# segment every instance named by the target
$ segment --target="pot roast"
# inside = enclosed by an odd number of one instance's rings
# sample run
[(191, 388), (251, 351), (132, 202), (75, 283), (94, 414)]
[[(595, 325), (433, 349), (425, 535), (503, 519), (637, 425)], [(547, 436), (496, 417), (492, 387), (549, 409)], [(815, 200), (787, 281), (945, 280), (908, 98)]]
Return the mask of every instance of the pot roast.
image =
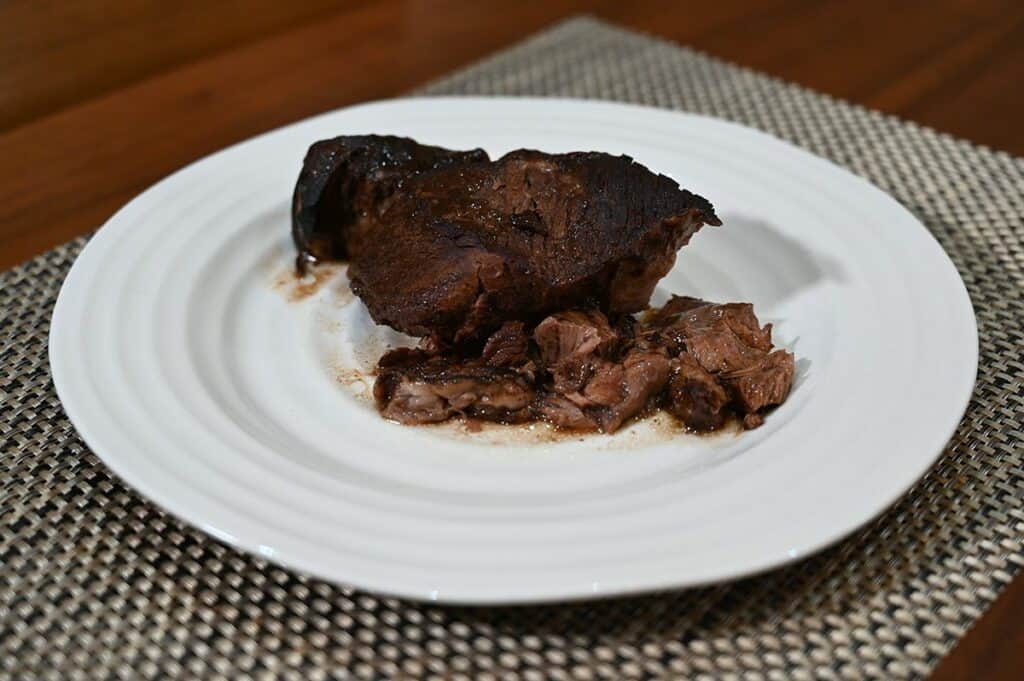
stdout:
[(486, 340), (480, 353), (466, 349), (396, 349), (380, 359), (374, 393), (382, 415), (403, 423), (433, 423), (460, 415), (507, 424), (541, 419), (565, 430), (613, 432), (636, 417), (664, 408), (692, 432), (714, 431), (736, 418), (746, 429), (760, 426), (765, 412), (786, 400), (796, 371), (792, 353), (772, 346), (770, 325), (761, 326), (747, 303), (718, 305), (691, 298), (674, 297), (667, 304), (635, 321), (613, 324), (599, 309), (575, 310), (548, 315), (527, 336), (522, 322), (508, 322)]
[(415, 336), (427, 336), (447, 345), (483, 337), (509, 319), (533, 324), (552, 312), (588, 305), (614, 315), (644, 310), (657, 282), (672, 268), (677, 252), (703, 224), (721, 224), (709, 202), (626, 157), (590, 152), (555, 154), (520, 149), (493, 161), (481, 150), (461, 152), (426, 146), (401, 137), (351, 136), (314, 143), (307, 154), (293, 197), (293, 236), (300, 253), (300, 266), (323, 259), (348, 259), (350, 284), (376, 321)]
[(717, 430), (734, 418), (748, 429), (761, 425), (764, 413), (786, 400), (796, 371), (792, 353), (772, 346), (771, 325), (762, 326), (748, 303), (717, 304), (677, 295), (659, 309), (646, 309), (657, 282), (673, 267), (677, 252), (705, 224), (720, 225), (710, 202), (627, 157), (593, 152), (554, 154), (519, 149), (492, 161), (483, 150), (453, 151), (396, 136), (342, 136), (315, 143), (308, 151), (293, 195), (293, 234), (300, 271), (326, 260), (347, 260), (351, 287), (377, 322), (422, 339), (419, 349), (399, 348), (382, 356), (373, 392), (382, 416), (406, 424), (438, 423), (457, 416), (506, 423), (541, 420), (567, 430), (613, 432), (631, 420), (663, 409), (693, 432)]

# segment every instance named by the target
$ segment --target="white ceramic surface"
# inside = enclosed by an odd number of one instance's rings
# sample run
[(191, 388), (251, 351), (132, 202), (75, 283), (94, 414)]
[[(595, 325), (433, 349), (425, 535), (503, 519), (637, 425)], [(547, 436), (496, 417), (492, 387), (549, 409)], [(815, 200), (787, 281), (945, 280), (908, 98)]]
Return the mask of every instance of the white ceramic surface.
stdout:
[[(930, 466), (953, 432), (971, 394), (977, 363), (976, 325), (967, 293), (951, 262), (924, 227), (892, 198), (837, 166), (760, 132), (710, 118), (616, 104), (567, 100), (458, 98), (387, 101), (336, 111), (272, 132), (198, 161), (147, 190), (112, 217), (83, 251), (64, 284), (54, 314), (49, 346), (54, 380), (68, 414), (86, 442), (125, 481), (168, 510), (229, 544), (314, 575), (378, 592), (445, 602), (495, 603), (558, 600), (696, 585), (737, 577), (799, 559), (839, 539), (886, 508)], [(792, 396), (759, 430), (700, 439), (645, 422), (613, 436), (555, 439), (542, 429), (467, 433), (453, 427), (409, 428), (383, 421), (372, 411), (362, 374), (383, 347), (403, 339), (374, 325), (348, 290), (340, 267), (318, 287), (290, 281), (289, 199), (304, 151), (317, 138), (369, 132), (401, 134), (456, 149), (481, 146), (494, 155), (523, 146), (549, 151), (596, 150), (627, 154), (712, 200), (725, 225), (700, 231), (658, 289), (725, 301), (752, 301), (761, 319), (775, 323), (775, 341), (797, 353), (799, 374)]]

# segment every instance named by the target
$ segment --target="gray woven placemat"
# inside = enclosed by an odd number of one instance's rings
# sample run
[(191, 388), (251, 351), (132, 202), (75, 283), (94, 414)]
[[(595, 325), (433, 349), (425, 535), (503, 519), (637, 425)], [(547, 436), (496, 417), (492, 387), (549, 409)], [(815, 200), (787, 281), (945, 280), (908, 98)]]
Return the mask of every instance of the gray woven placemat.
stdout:
[(83, 445), (64, 416), (49, 379), (46, 351), (49, 316), (59, 285), (85, 240), (71, 242), (0, 276), (0, 678), (354, 678), (547, 679), (714, 678), (905, 678), (925, 676), (1024, 564), (1024, 386), (1024, 298), (1024, 162), (651, 39), (579, 18), (428, 88), (427, 93), (564, 95), (613, 99), (712, 114), (770, 131), (865, 176), (901, 201), (933, 230), (963, 274), (977, 310), (982, 345), (978, 386), (964, 422), (938, 465), (891, 512), (837, 547), (787, 569), (733, 584), (678, 593), (577, 605), (506, 609), (450, 609), (385, 599), (305, 578), (235, 551), (165, 515), (124, 487)]

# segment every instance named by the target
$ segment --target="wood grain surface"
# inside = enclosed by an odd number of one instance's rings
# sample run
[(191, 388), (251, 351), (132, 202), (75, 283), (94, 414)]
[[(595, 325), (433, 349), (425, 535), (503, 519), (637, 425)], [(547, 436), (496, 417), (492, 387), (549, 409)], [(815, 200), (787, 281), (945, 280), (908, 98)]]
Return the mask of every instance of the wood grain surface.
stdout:
[[(183, 0), (161, 3), (143, 0), (8, 0), (0, 5), (0, 159), (0, 269), (96, 228), (138, 191), (194, 159), (252, 135), (319, 112), (360, 101), (397, 95), (508, 45), (563, 17), (582, 12), (696, 47), (711, 54), (1015, 154), (1024, 154), (1024, 3), (1019, 0), (948, 0), (893, 2), (878, 0), (723, 0), (691, 2), (545, 0), (520, 2), (457, 0), (377, 0), (278, 2), (274, 0)], [(1024, 581), (1020, 577), (937, 670), (935, 679), (1024, 679)]]

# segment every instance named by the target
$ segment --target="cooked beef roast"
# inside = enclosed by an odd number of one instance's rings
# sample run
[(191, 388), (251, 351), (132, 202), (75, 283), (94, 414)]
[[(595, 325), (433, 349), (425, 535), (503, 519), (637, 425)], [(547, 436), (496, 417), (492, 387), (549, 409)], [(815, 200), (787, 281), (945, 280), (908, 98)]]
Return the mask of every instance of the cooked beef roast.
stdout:
[(747, 366), (771, 349), (771, 326), (760, 327), (750, 304), (738, 303), (719, 305), (689, 297), (673, 296), (665, 306), (647, 314), (643, 334), (649, 339), (675, 349), (686, 348), (705, 369), (712, 372), (736, 370)]
[(795, 361), (792, 354), (784, 350), (777, 350), (762, 357), (755, 363), (741, 369), (721, 374), (723, 382), (733, 395), (735, 399), (745, 412), (750, 413), (757, 412), (766, 407), (779, 404), (788, 396), (795, 372)]
[(482, 349), (481, 358), (488, 365), (501, 367), (522, 366), (528, 361), (529, 343), (529, 338), (523, 322), (507, 322), (488, 338)]
[(538, 403), (537, 410), (543, 419), (563, 428), (594, 430), (612, 432), (647, 406), (652, 397), (660, 393), (669, 378), (669, 361), (663, 353), (637, 348), (622, 349), (629, 341), (613, 329), (605, 315), (597, 310), (559, 313), (544, 319), (533, 332), (543, 367), (552, 382)]
[(754, 313), (752, 305), (735, 303), (719, 305), (687, 297), (674, 296), (663, 308), (648, 314), (644, 335), (648, 343), (660, 343), (675, 349), (682, 349), (706, 371), (717, 375), (722, 385), (744, 413), (753, 413), (782, 402), (790, 391), (795, 370), (794, 355), (784, 350), (772, 351), (771, 324), (761, 327)]
[(368, 135), (364, 136), (344, 136), (317, 142), (309, 148), (293, 194), (292, 217), (292, 235), (299, 252), (297, 263), (300, 270), (317, 260), (339, 260), (348, 258), (346, 239), (353, 224), (374, 212), (404, 181), (418, 173), (454, 164), (488, 160), (487, 154), (480, 149), (460, 152), (419, 144), (409, 138)]
[(656, 284), (673, 266), (677, 251), (705, 224), (720, 225), (709, 202), (626, 157), (590, 152), (552, 154), (520, 149), (493, 161), (483, 150), (456, 151), (419, 144), (407, 138), (369, 135), (340, 137), (315, 143), (308, 151), (294, 192), (292, 229), (300, 271), (320, 260), (348, 260), (350, 285), (376, 321), (421, 338), (420, 348), (392, 350), (379, 360), (374, 395), (383, 416), (407, 424), (434, 423), (461, 416), (508, 423), (539, 420), (570, 430), (613, 432), (634, 417), (663, 408), (692, 431), (715, 431), (735, 416), (747, 429), (761, 425), (765, 411), (787, 399), (796, 367), (791, 352), (772, 349), (771, 325), (761, 326), (748, 303), (718, 304), (681, 296), (637, 319), (631, 314), (645, 310)]
[(615, 316), (645, 309), (656, 282), (671, 269), (677, 252), (703, 224), (720, 224), (709, 202), (626, 157), (590, 152), (555, 154), (520, 149), (491, 162), (483, 151), (456, 152), (419, 145), (405, 138), (365, 136), (335, 138), (311, 146), (293, 197), (293, 234), (303, 262), (310, 259), (348, 258), (351, 285), (376, 321), (415, 336), (432, 336), (442, 343), (455, 344), (479, 338), (512, 319), (532, 324), (551, 313), (589, 304)]
[(572, 311), (557, 313), (546, 318), (534, 329), (534, 337), (538, 346), (542, 360), (548, 369), (554, 371), (561, 364), (574, 358), (592, 356), (607, 356), (619, 342), (619, 337), (612, 328), (606, 316), (598, 310), (589, 311)]
[(727, 407), (729, 398), (725, 390), (712, 374), (707, 371), (690, 355), (683, 353), (676, 358), (664, 405), (665, 409), (688, 427), (699, 432), (714, 430), (722, 426), (728, 416)]
[[(719, 305), (688, 297), (674, 296), (664, 307), (647, 313), (640, 335), (644, 344), (665, 347), (678, 354), (679, 365), (670, 387), (667, 409), (695, 430), (713, 429), (722, 423), (721, 408), (730, 401), (740, 413), (749, 416), (743, 421), (746, 427), (761, 425), (757, 414), (766, 408), (781, 404), (789, 394), (795, 372), (795, 362), (792, 354), (784, 350), (772, 350), (771, 325), (761, 326), (754, 314), (752, 305), (736, 303)], [(717, 384), (713, 389), (709, 378)]]
[(399, 349), (383, 355), (378, 366), (378, 377), (374, 386), (374, 395), (382, 414), (387, 418), (406, 424), (436, 423), (459, 415), (506, 423), (520, 422), (531, 418), (530, 408), (535, 396), (532, 374), (505, 367), (496, 367), (482, 362), (432, 354), (421, 350)]
[(613, 432), (633, 418), (661, 407), (694, 432), (718, 430), (735, 415), (747, 429), (761, 425), (764, 411), (784, 401), (791, 389), (795, 368), (792, 353), (772, 349), (770, 325), (761, 327), (748, 304), (717, 305), (692, 298), (675, 297), (662, 308), (648, 312), (640, 322), (625, 314), (613, 324), (597, 309), (565, 311), (547, 317), (533, 329), (532, 340), (522, 322), (508, 322), (488, 338), (479, 354), (465, 349), (393, 351), (381, 359), (375, 392), (382, 414), (404, 423), (436, 422), (459, 414), (506, 423), (537, 419), (568, 430)]

